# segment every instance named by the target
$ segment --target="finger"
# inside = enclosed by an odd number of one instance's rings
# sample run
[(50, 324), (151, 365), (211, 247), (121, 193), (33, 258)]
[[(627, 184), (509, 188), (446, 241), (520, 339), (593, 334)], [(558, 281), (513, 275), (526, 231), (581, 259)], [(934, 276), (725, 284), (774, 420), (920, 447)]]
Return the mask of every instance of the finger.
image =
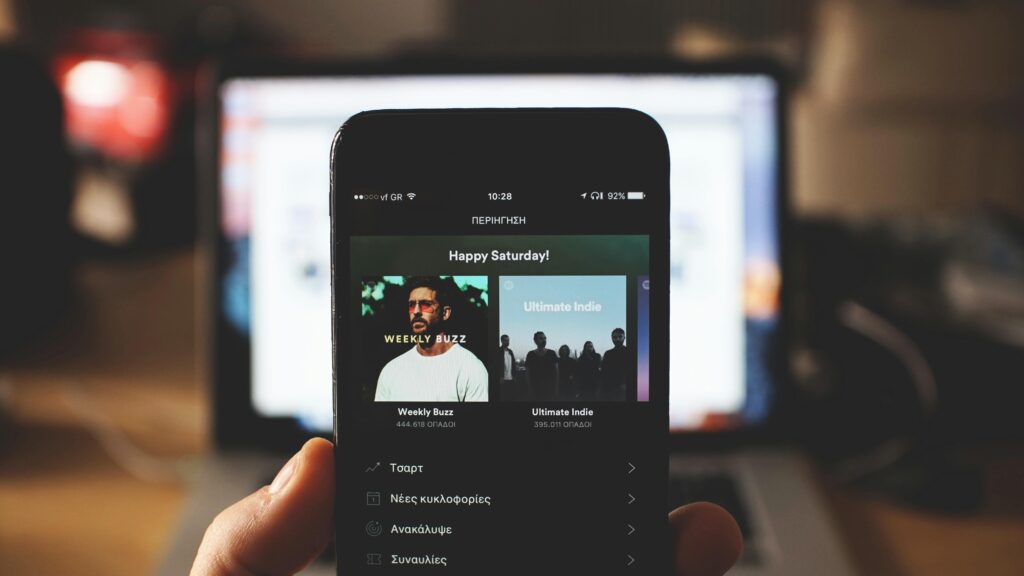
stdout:
[(294, 574), (315, 559), (327, 545), (333, 535), (334, 468), (332, 443), (318, 438), (309, 441), (281, 470), (270, 486), (264, 487), (220, 513), (206, 531), (191, 572), (191, 576), (251, 576), (255, 574), (270, 576)]
[(721, 576), (735, 564), (739, 557), (743, 546), (742, 535), (736, 522), (730, 514), (718, 505), (704, 502), (698, 502), (675, 509), (668, 515), (674, 539), (676, 576)]

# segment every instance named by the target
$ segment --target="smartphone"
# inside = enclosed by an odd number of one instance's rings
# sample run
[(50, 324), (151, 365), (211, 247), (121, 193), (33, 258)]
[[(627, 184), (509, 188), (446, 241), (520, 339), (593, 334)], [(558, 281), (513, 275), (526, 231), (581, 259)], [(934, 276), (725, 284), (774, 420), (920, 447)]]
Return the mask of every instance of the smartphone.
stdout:
[(335, 403), (337, 572), (344, 575), (437, 574), (476, 576), (483, 574), (668, 574), (671, 567), (667, 518), (668, 430), (669, 154), (662, 128), (648, 115), (628, 109), (371, 110), (352, 117), (339, 130), (333, 142), (331, 171), (333, 356)]

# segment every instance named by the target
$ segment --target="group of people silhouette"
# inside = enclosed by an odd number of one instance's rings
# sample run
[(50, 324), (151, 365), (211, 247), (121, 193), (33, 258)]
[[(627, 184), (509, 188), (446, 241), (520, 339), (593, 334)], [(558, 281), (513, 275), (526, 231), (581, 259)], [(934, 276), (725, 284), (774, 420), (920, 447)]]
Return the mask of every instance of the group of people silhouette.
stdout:
[(592, 341), (586, 341), (581, 352), (573, 351), (566, 343), (560, 346), (557, 353), (547, 347), (547, 337), (543, 331), (536, 332), (533, 337), (535, 348), (529, 351), (523, 360), (518, 360), (510, 345), (509, 335), (501, 335), (498, 353), (499, 363), (496, 372), (501, 375), (500, 395), (502, 400), (557, 401), (625, 401), (630, 362), (629, 351), (625, 344), (625, 330), (616, 327), (611, 333), (613, 347), (602, 354), (597, 352)]

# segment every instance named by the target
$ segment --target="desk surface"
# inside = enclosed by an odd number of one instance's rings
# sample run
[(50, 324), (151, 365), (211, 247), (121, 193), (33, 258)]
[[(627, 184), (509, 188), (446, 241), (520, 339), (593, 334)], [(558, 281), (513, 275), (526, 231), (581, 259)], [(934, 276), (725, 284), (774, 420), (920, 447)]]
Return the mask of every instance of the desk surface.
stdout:
[(77, 294), (68, 320), (56, 329), (47, 342), (28, 350), (12, 365), (0, 366), (0, 385), (8, 388), (13, 411), (0, 434), (0, 575), (72, 574), (141, 575), (153, 572), (175, 523), (188, 489), (183, 482), (144, 480), (128, 472), (111, 457), (98, 438), (113, 432), (156, 458), (136, 463), (146, 475), (179, 466), (187, 477), (190, 465), (205, 447), (205, 403), (195, 364), (194, 259), (190, 251), (152, 259), (86, 264), (79, 268), (76, 280)]
[[(13, 409), (9, 422), (0, 423), (0, 575), (66, 574), (139, 575), (153, 572), (173, 531), (206, 439), (206, 402), (197, 368), (194, 253), (187, 251), (143, 260), (84, 264), (77, 275), (78, 295), (70, 317), (45, 343), (27, 352), (12, 365), (0, 366), (0, 388), (9, 389)], [(1024, 557), (1024, 449), (993, 455), (989, 481), (998, 496), (985, 514), (963, 518), (934, 516), (908, 510), (844, 488), (826, 487), (837, 522), (862, 573), (876, 575), (1019, 574)], [(141, 451), (124, 448), (124, 438)]]

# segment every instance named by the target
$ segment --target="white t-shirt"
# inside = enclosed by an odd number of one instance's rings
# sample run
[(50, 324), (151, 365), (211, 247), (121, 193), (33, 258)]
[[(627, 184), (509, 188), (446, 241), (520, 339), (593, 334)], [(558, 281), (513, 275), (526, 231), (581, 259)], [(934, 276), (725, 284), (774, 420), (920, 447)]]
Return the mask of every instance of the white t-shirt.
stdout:
[(422, 356), (415, 347), (390, 361), (381, 371), (376, 388), (375, 401), (421, 402), (457, 402), (468, 401), (486, 402), (488, 398), (488, 375), (484, 364), (471, 352), (455, 343), (447, 352), (437, 356)]
[(503, 379), (507, 381), (509, 380), (513, 380), (513, 367), (512, 354), (510, 350), (506, 349), (503, 353), (504, 361), (504, 370)]

